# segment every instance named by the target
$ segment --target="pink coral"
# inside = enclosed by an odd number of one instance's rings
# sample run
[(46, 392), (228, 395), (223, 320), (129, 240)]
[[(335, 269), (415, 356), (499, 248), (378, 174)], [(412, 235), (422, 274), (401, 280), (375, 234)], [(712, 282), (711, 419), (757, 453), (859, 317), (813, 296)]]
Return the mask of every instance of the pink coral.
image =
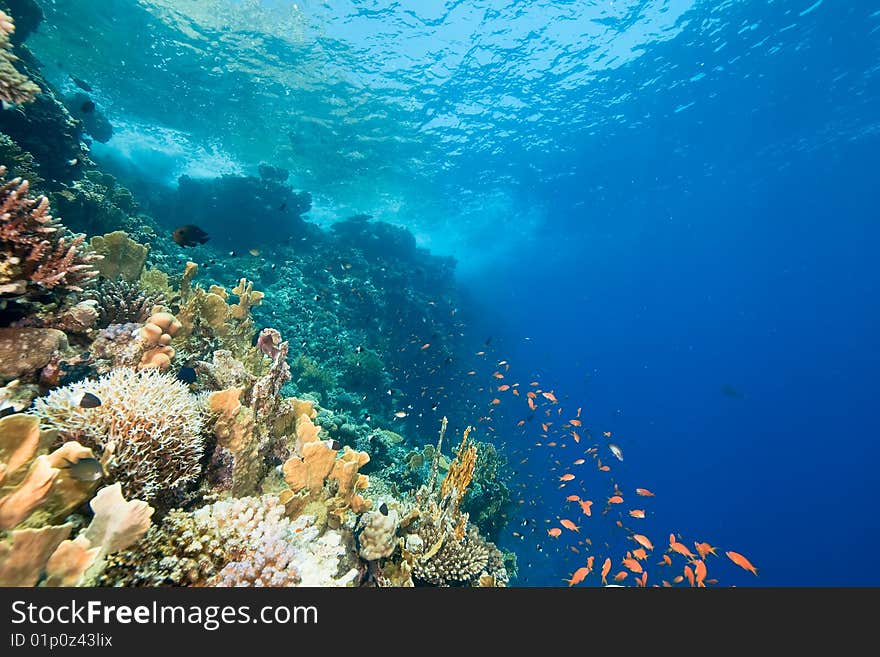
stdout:
[[(48, 200), (44, 197), (30, 198), (28, 182), (16, 177), (0, 186), (0, 294), (20, 296), (41, 296), (46, 290), (81, 291), (83, 285), (98, 274), (91, 264), (102, 257), (86, 251), (83, 247), (84, 235), (68, 237), (66, 229), (50, 213)], [(5, 176), (6, 168), (0, 165), (0, 183)]]

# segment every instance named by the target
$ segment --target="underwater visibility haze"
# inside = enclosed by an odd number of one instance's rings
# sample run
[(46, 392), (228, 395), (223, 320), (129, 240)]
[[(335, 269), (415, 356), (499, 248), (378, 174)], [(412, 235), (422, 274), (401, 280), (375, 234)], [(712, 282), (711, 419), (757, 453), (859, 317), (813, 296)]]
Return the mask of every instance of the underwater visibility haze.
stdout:
[[(877, 586), (880, 577), (859, 559), (877, 542), (878, 385), (878, 172), (880, 168), (880, 3), (819, 0), (384, 1), (368, 0), (0, 0), (0, 164), (6, 166), (0, 239), (0, 577), (2, 585)], [(182, 544), (195, 531), (204, 550)]]

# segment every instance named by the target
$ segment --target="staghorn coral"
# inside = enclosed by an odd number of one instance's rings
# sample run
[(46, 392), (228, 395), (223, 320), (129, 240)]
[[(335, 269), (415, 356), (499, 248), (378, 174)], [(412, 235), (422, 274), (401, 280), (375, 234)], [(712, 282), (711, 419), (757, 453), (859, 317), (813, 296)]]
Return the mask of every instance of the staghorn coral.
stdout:
[(15, 26), (11, 17), (4, 12), (0, 10), (0, 100), (11, 103), (23, 103), (32, 102), (36, 94), (40, 92), (40, 88), (15, 68), (14, 63), (18, 58), (13, 54), (10, 39), (15, 30)]
[[(117, 368), (96, 380), (82, 381), (50, 392), (48, 396), (36, 400), (33, 413), (60, 432), (64, 440), (76, 440), (98, 451), (110, 480), (120, 482), (126, 495), (153, 502), (159, 499), (167, 500), (180, 493), (196, 481), (202, 470), (204, 412), (200, 400), (175, 378), (152, 369), (137, 371), (130, 368)], [(98, 397), (102, 404), (93, 408), (83, 408), (79, 403), (86, 391)]]
[(136, 282), (132, 283), (122, 279), (111, 280), (102, 278), (85, 294), (85, 298), (97, 301), (97, 327), (105, 328), (112, 324), (145, 323), (149, 318), (155, 306), (166, 306), (167, 298), (160, 292), (148, 291)]
[[(50, 215), (47, 197), (31, 198), (28, 193), (29, 183), (15, 177), (0, 186), (0, 295), (35, 299), (49, 292), (77, 292), (97, 274), (93, 264), (100, 256), (87, 252), (82, 246), (84, 236), (67, 237), (65, 227)], [(0, 166), (0, 182), (5, 178), (6, 167)]]

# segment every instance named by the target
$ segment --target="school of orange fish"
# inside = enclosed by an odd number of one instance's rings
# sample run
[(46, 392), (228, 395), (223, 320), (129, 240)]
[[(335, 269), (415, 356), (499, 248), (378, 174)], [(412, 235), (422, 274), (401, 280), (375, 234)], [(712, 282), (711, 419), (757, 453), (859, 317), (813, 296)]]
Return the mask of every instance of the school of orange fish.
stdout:
[[(553, 391), (544, 389), (536, 379), (525, 384), (511, 380), (510, 365), (506, 360), (494, 361), (488, 349), (474, 355), (493, 370), (487, 384), (477, 389), (491, 397), (485, 414), (479, 418), (476, 427), (495, 437), (499, 416), (514, 412), (519, 418), (514, 424), (521, 432), (519, 440), (528, 440), (527, 423), (540, 424), (540, 440), (513, 450), (508, 449), (510, 437), (495, 439), (502, 447), (520, 456), (519, 465), (527, 463), (536, 450), (553, 450), (539, 455), (537, 462), (551, 464), (546, 471), (558, 485), (560, 510), (554, 518), (532, 518), (533, 525), (542, 524), (548, 540), (560, 543), (560, 549), (569, 551), (583, 562), (561, 581), (573, 586), (583, 583), (608, 586), (669, 587), (677, 586), (704, 587), (720, 583), (708, 574), (713, 559), (721, 558), (718, 547), (699, 540), (686, 541), (677, 532), (668, 532), (668, 539), (653, 540), (637, 525), (652, 515), (650, 507), (654, 492), (642, 486), (623, 490), (615, 480), (614, 468), (624, 462), (624, 451), (612, 438), (612, 431), (602, 431), (600, 441), (593, 440), (591, 431), (585, 427), (582, 407), (566, 410)], [(733, 549), (722, 554), (736, 566), (756, 576), (759, 572), (747, 557)], [(547, 509), (547, 500), (536, 501), (525, 494), (516, 501), (521, 506), (530, 505), (535, 512)], [(607, 526), (596, 527), (597, 541), (590, 537), (592, 526), (601, 519), (609, 522), (617, 535), (614, 539), (607, 537)], [(413, 339), (412, 345), (424, 354), (431, 349), (431, 344)], [(520, 490), (535, 490), (535, 483), (520, 483)], [(470, 369), (465, 376), (478, 378), (477, 369)], [(514, 529), (511, 536), (522, 540), (525, 536)], [(440, 387), (436, 392), (442, 396), (448, 392)], [(428, 371), (433, 374), (439, 369), (435, 366)], [(405, 417), (407, 413), (402, 411), (396, 416)]]
[[(622, 490), (614, 480), (612, 464), (624, 462), (623, 450), (612, 439), (612, 431), (602, 431), (602, 441), (587, 443), (590, 432), (583, 430), (582, 407), (567, 413), (552, 390), (543, 390), (537, 380), (524, 385), (506, 382), (510, 366), (506, 361), (500, 361), (492, 376), (495, 382), (490, 403), (490, 414), (480, 420), (491, 421), (491, 409), (500, 405), (505, 395), (526, 400), (523, 411), (527, 408), (531, 418), (540, 417), (541, 438), (533, 448), (553, 448), (571, 458), (566, 463), (559, 458), (552, 463), (563, 473), (556, 476), (560, 493), (575, 488), (581, 491), (565, 495), (559, 515), (545, 520), (547, 536), (557, 541), (569, 533), (578, 539), (568, 546), (571, 551), (584, 556), (583, 565), (575, 569), (565, 581), (570, 586), (579, 585), (593, 575), (605, 586), (633, 584), (638, 587), (687, 585), (691, 587), (704, 587), (718, 583), (718, 579), (709, 577), (710, 556), (719, 558), (718, 548), (706, 542), (693, 541), (693, 552), (676, 532), (669, 533), (667, 542), (654, 541), (638, 530), (637, 522), (648, 517), (650, 500), (655, 494), (647, 488), (635, 487), (631, 492)], [(623, 553), (610, 554), (610, 543), (604, 542), (604, 550), (589, 538), (589, 526), (595, 516), (593, 506), (601, 507), (600, 515), (612, 518), (618, 530), (624, 532), (627, 543)], [(737, 566), (757, 576), (757, 569), (744, 554), (728, 549), (723, 555)], [(589, 477), (590, 487), (605, 486), (606, 494), (584, 495)], [(528, 419), (520, 419), (516, 426), (523, 427)]]

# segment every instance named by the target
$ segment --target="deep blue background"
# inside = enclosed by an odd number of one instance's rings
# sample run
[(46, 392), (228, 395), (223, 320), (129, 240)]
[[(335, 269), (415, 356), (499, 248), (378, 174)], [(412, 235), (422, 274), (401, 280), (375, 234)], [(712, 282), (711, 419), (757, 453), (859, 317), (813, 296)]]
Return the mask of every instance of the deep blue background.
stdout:
[[(585, 148), (570, 184), (536, 189), (557, 219), (505, 270), (498, 270), (474, 296), (485, 299), (483, 312), (508, 328), (504, 347), (521, 369), (540, 374), (545, 385), (579, 400), (591, 425), (612, 431), (626, 452), (624, 479), (655, 490), (657, 519), (647, 523), (665, 543), (663, 529), (746, 553), (759, 569), (759, 580), (725, 565), (724, 583), (771, 585), (878, 585), (880, 574), (862, 560), (880, 540), (877, 506), (878, 428), (878, 269), (880, 140), (876, 132), (849, 138), (841, 132), (863, 112), (878, 110), (876, 79), (866, 81), (859, 97), (835, 94), (831, 79), (842, 70), (878, 61), (877, 38), (856, 44), (847, 39), (849, 25), (828, 11), (824, 47), (781, 55), (757, 75), (719, 81), (711, 99), (676, 114), (667, 97), (645, 100), (654, 117), (637, 129), (606, 137), (602, 156)], [(532, 582), (557, 583), (560, 576), (551, 559), (536, 560)], [(666, 48), (665, 57), (687, 61), (695, 54), (678, 41)], [(545, 495), (557, 495), (555, 478), (545, 478)], [(741, 396), (725, 395), (724, 386), (732, 386)]]

